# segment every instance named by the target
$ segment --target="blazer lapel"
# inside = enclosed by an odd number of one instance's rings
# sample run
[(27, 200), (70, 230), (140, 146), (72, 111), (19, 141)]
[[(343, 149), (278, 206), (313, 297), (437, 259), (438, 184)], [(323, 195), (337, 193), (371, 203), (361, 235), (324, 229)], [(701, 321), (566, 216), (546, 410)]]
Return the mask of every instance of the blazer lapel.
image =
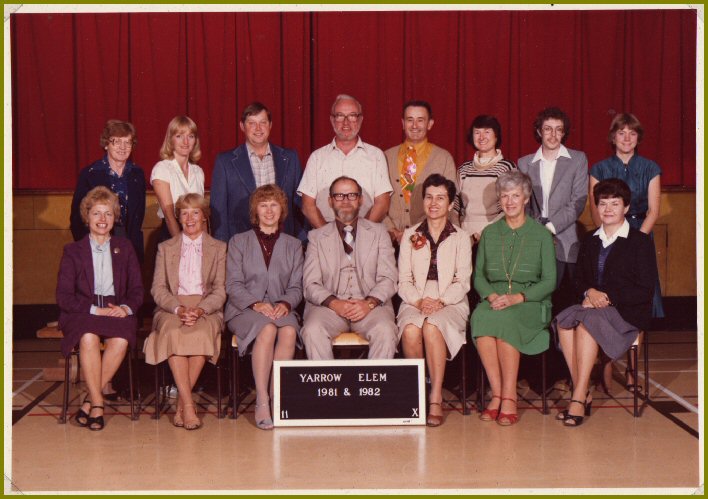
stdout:
[(210, 273), (216, 253), (212, 238), (205, 233), (203, 233), (202, 238), (203, 238), (202, 245), (202, 281), (203, 295), (207, 295), (211, 291), (206, 289), (206, 283), (214, 281), (211, 278)]
[(543, 202), (543, 195), (540, 172), (540, 167), (541, 161), (539, 160), (530, 163), (528, 174), (532, 181), (533, 193), (531, 203), (533, 203), (535, 208), (535, 212), (540, 216), (542, 212)]
[(165, 251), (165, 255), (167, 270), (167, 279), (170, 290), (174, 295), (178, 295), (179, 283), (179, 267), (182, 239), (182, 235), (181, 234), (172, 239), (166, 244)]
[(271, 150), (275, 172), (276, 182), (277, 186), (281, 186), (285, 185), (285, 180), (286, 167), (287, 159), (283, 156), (281, 156), (279, 152), (276, 148), (271, 145)]
[(336, 294), (338, 288), (341, 265), (342, 241), (335, 224), (333, 221), (329, 226), (329, 231), (323, 237), (322, 252), (325, 262), (322, 262), (321, 268), (327, 268), (332, 274), (332, 280), (334, 287), (331, 291)]
[(369, 228), (358, 222), (357, 227), (354, 251), (354, 255), (357, 271), (360, 276), (360, 279), (363, 279), (363, 274), (364, 262), (366, 262), (368, 257), (372, 250), (374, 245), (373, 236)]
[(589, 250), (589, 260), (592, 272), (593, 280), (597, 284), (598, 280), (597, 264), (602, 243), (599, 237), (593, 236), (591, 239), (592, 243)]
[(236, 149), (232, 163), (239, 178), (246, 188), (249, 194), (253, 192), (256, 188), (255, 179), (248, 155), (246, 146), (243, 145)]
[(92, 253), (89, 236), (86, 235), (79, 246), (80, 256), (83, 266), (84, 274), (87, 281), (86, 283), (91, 295), (95, 294), (94, 282), (95, 280)]
[(562, 180), (570, 171), (569, 159), (563, 156), (559, 156), (557, 160), (552, 181), (551, 186), (549, 197), (550, 198), (555, 190)]
[(440, 295), (450, 285), (454, 277), (454, 270), (456, 259), (457, 237), (459, 233), (453, 233), (444, 241), (439, 245), (437, 253), (438, 286)]
[(124, 255), (120, 252), (120, 248), (115, 245), (115, 238), (110, 238), (110, 247), (109, 249), (111, 258), (114, 290), (115, 295), (117, 300), (124, 296), (123, 283), (119, 277), (123, 275), (122, 268), (124, 264)]

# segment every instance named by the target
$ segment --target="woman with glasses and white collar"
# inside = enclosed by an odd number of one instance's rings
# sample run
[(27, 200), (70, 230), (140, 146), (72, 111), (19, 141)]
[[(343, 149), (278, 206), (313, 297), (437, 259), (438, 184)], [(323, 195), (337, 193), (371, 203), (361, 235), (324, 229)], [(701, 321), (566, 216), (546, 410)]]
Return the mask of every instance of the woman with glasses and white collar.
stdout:
[(182, 115), (172, 119), (168, 126), (160, 152), (161, 161), (152, 168), (150, 182), (154, 190), (159, 204), (158, 217), (164, 220), (158, 242), (161, 242), (176, 236), (181, 233), (180, 225), (175, 215), (175, 203), (182, 194), (195, 193), (204, 196), (204, 172), (196, 163), (201, 157), (200, 141), (196, 123), (190, 117)]

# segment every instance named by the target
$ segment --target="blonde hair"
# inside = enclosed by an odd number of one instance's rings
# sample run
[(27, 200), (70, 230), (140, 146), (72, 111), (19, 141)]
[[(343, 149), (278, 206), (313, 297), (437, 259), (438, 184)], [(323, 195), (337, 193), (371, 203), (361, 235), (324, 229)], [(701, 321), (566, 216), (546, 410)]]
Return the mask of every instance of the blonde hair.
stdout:
[(114, 216), (116, 221), (120, 219), (120, 205), (118, 196), (105, 186), (97, 186), (88, 192), (82, 200), (80, 204), (80, 213), (82, 221), (88, 226), (88, 215), (90, 210), (97, 204), (104, 204), (112, 208)]
[(179, 220), (181, 209), (196, 208), (201, 210), (204, 217), (208, 220), (210, 216), (210, 208), (206, 200), (202, 195), (195, 193), (188, 193), (180, 196), (175, 203), (175, 217)]
[(189, 157), (189, 162), (196, 163), (201, 159), (201, 151), (198, 131), (196, 123), (186, 115), (180, 115), (172, 119), (168, 126), (163, 143), (160, 150), (160, 157), (163, 159), (174, 159), (174, 150), (172, 142), (172, 138), (182, 129), (186, 129), (191, 133), (195, 135), (195, 145)]

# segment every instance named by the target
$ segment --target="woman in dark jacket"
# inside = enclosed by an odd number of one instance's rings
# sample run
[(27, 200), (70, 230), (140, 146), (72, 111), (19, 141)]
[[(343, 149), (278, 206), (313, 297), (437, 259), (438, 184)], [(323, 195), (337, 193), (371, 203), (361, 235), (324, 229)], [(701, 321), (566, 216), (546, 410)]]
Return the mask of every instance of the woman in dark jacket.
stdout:
[(105, 186), (118, 195), (120, 206), (120, 215), (115, 221), (113, 234), (129, 239), (141, 263), (144, 255), (142, 226), (145, 212), (146, 196), (145, 180), (143, 170), (132, 162), (130, 158), (136, 141), (136, 132), (132, 123), (116, 120), (107, 120), (99, 142), (106, 152), (103, 158), (82, 169), (79, 176), (72, 200), (70, 223), (72, 234), (76, 242), (89, 233), (80, 213), (80, 203), (90, 190), (98, 186)]
[(584, 416), (590, 414), (592, 400), (588, 390), (591, 371), (597, 357), (599, 348), (611, 359), (617, 359), (627, 351), (637, 338), (639, 332), (649, 326), (652, 310), (652, 299), (657, 276), (655, 249), (651, 237), (631, 227), (625, 218), (630, 205), (631, 191), (625, 182), (614, 178), (598, 182), (594, 188), (594, 200), (602, 225), (582, 241), (577, 264), (576, 287), (581, 304), (571, 306), (560, 313), (555, 321), (561, 347), (572, 377), (573, 391), (568, 408), (557, 416), (568, 427), (582, 424)]
[[(66, 357), (79, 344), (81, 372), (89, 392), (75, 418), (77, 423), (92, 430), (100, 430), (104, 428), (102, 391), (115, 373), (123, 359), (129, 346), (135, 346), (137, 325), (135, 314), (142, 304), (144, 292), (139, 264), (132, 246), (127, 239), (111, 236), (111, 231), (120, 211), (118, 197), (106, 187), (100, 186), (91, 190), (80, 203), (80, 213), (90, 233), (79, 241), (65, 245), (57, 281), (56, 299), (60, 309), (59, 326), (64, 335), (61, 344), (62, 353)], [(101, 340), (106, 344), (102, 356), (100, 347)]]

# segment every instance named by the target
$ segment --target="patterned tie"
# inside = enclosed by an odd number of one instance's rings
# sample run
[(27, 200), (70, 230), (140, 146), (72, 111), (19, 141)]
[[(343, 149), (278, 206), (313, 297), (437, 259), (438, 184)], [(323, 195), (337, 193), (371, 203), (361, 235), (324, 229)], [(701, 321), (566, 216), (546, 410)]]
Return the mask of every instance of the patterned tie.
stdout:
[(403, 162), (401, 175), (400, 176), (402, 192), (407, 205), (410, 205), (411, 196), (415, 188), (415, 184), (417, 173), (417, 154), (414, 146), (408, 146), (406, 152)]
[(352, 256), (354, 244), (354, 238), (352, 232), (354, 228), (350, 225), (346, 225), (343, 227), (344, 233), (344, 240), (343, 238), (345, 252), (350, 260), (352, 259)]

